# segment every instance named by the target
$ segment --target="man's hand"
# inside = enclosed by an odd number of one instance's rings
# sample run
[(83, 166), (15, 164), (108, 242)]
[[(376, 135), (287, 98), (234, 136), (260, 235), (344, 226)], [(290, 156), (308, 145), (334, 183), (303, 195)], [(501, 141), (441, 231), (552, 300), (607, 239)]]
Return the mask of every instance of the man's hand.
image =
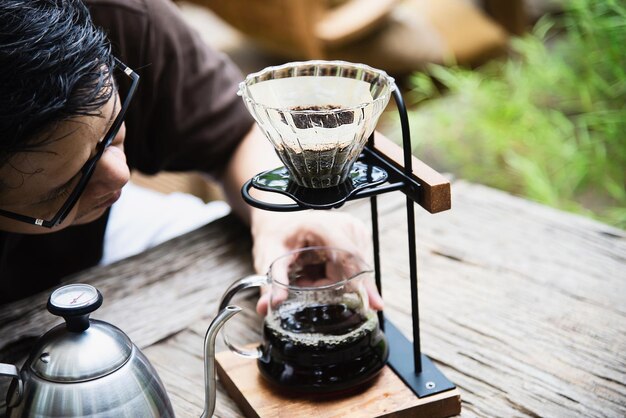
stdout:
[[(284, 213), (253, 211), (251, 230), (253, 238), (253, 254), (255, 270), (260, 274), (267, 273), (269, 266), (275, 259), (288, 252), (297, 249), (312, 246), (327, 246), (339, 248), (352, 252), (368, 262), (372, 257), (371, 242), (371, 233), (362, 222), (350, 215), (336, 212), (320, 211), (309, 211)], [(366, 282), (370, 305), (374, 309), (379, 310), (383, 309), (383, 302), (372, 280)], [(264, 315), (267, 311), (269, 292), (263, 292), (257, 304), (257, 311)]]

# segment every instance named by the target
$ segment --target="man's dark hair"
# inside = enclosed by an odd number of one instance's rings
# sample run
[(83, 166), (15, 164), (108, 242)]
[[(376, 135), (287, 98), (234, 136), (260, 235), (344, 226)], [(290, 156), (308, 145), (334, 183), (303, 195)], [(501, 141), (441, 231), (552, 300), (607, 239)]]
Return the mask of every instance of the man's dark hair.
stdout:
[(0, 0), (0, 168), (16, 152), (33, 150), (42, 144), (41, 134), (56, 122), (82, 115), (98, 115), (100, 109), (111, 97), (113, 90), (111, 73), (113, 66), (110, 44), (102, 31), (94, 26), (86, 6), (79, 0)]

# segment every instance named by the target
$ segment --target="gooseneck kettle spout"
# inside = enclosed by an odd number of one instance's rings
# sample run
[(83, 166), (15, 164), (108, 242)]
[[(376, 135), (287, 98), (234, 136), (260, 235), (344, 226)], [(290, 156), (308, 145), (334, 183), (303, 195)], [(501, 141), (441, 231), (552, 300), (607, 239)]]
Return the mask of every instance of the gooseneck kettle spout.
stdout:
[(215, 408), (216, 400), (215, 356), (215, 340), (218, 333), (222, 326), (234, 315), (241, 311), (241, 308), (230, 304), (221, 310), (211, 323), (207, 331), (204, 342), (204, 361), (205, 371), (204, 375), (205, 385), (205, 407), (201, 418), (208, 418), (212, 417)]

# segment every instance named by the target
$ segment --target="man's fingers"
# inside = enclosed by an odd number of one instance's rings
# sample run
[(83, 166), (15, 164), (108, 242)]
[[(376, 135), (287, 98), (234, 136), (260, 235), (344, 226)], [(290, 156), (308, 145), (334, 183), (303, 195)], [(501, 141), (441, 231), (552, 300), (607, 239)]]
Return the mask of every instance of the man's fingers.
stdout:
[(257, 313), (262, 316), (265, 316), (267, 313), (267, 309), (269, 304), (270, 294), (269, 292), (266, 292), (260, 296), (257, 302), (256, 309)]
[(263, 316), (267, 315), (269, 306), (271, 301), (273, 309), (275, 308), (287, 299), (289, 295), (287, 289), (277, 286), (276, 286), (271, 290), (263, 291), (258, 301), (257, 300), (256, 310), (258, 314)]
[(369, 304), (372, 309), (379, 311), (383, 310), (384, 306), (384, 302), (377, 289), (374, 281), (370, 279), (365, 280), (365, 285), (369, 300)]

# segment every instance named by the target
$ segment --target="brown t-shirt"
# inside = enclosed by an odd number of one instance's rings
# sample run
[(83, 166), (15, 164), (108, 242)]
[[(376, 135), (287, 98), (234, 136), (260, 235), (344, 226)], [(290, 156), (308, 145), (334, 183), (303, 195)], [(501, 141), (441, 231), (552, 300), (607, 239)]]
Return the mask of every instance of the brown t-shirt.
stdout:
[[(227, 163), (231, 154), (253, 122), (240, 99), (236, 95), (237, 83), (243, 78), (237, 68), (222, 54), (208, 48), (196, 33), (187, 26), (173, 4), (166, 0), (84, 0), (90, 9), (94, 23), (105, 30), (111, 42), (115, 56), (140, 75), (140, 84), (126, 115), (126, 132), (125, 150), (129, 167), (150, 174), (163, 170), (174, 171), (200, 170), (217, 176)], [(0, 232), (0, 303), (20, 298), (56, 285), (61, 278), (96, 264), (101, 257), (108, 213), (100, 219), (87, 225), (70, 227), (56, 233), (41, 235), (26, 235)], [(126, 79), (118, 78), (122, 97), (129, 86)]]

